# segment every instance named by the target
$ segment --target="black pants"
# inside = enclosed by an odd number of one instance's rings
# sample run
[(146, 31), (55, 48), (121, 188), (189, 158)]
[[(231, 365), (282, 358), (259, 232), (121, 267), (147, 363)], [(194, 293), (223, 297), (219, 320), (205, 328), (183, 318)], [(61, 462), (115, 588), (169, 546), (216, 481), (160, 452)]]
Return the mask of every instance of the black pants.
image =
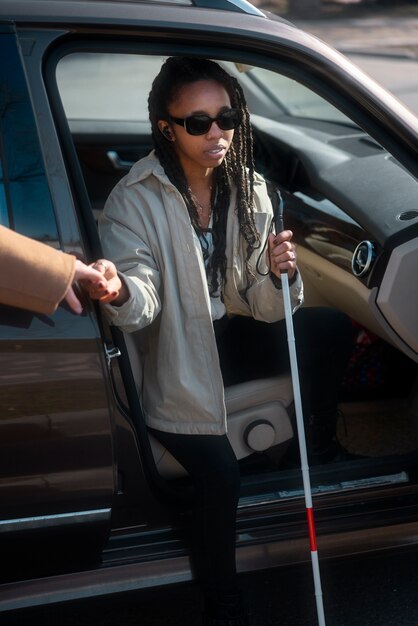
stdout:
[(191, 535), (192, 551), (192, 564), (197, 578), (208, 599), (224, 593), (234, 593), (236, 588), (235, 545), (235, 522), (240, 486), (240, 477), (238, 463), (227, 436), (205, 435), (185, 435), (162, 432), (150, 429), (156, 437), (186, 469), (190, 476), (195, 489), (195, 498), (193, 512)]
[[(334, 309), (322, 307), (300, 308), (293, 316), (293, 322), (304, 415), (336, 413), (342, 377), (353, 349), (354, 332), (350, 319), (344, 314)], [(285, 321), (268, 324), (245, 317), (237, 316), (231, 319), (225, 318), (215, 323), (215, 328), (223, 378), (225, 386), (259, 378), (280, 374), (290, 370), (289, 354)]]
[[(235, 523), (240, 484), (239, 467), (233, 451), (226, 436), (198, 435), (180, 435), (152, 430), (155, 436), (187, 470), (196, 489), (193, 517), (192, 542), (193, 546), (192, 555), (195, 571), (202, 587), (207, 596), (233, 592), (236, 585), (235, 550)], [(352, 348), (352, 327), (348, 318), (335, 310), (323, 308), (307, 308), (298, 310), (294, 316), (295, 337), (304, 401), (304, 411), (327, 415), (336, 413), (340, 381)], [(222, 372), (226, 386), (287, 371), (289, 363), (286, 328), (284, 320), (273, 324), (258, 322), (250, 318), (236, 317), (230, 319), (225, 318), (214, 324)]]

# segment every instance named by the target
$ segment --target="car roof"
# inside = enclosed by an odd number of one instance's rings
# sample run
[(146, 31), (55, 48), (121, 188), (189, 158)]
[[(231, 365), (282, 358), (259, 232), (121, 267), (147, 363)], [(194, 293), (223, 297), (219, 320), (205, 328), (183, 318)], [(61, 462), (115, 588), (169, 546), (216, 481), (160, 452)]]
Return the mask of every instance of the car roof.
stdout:
[[(262, 14), (260, 10), (246, 0), (108, 0), (111, 2), (129, 2), (145, 4), (174, 5), (192, 6), (210, 8), (218, 10), (230, 10), (253, 14)], [(39, 3), (39, 0), (28, 0), (30, 2)], [(83, 2), (86, 0), (75, 0), (79, 2)], [(16, 0), (12, 4), (17, 4)], [(100, 0), (91, 0), (94, 1), (102, 1)], [(62, 0), (59, 0), (62, 4)]]
[(396, 124), (407, 124), (412, 131), (418, 134), (418, 122), (416, 117), (391, 95), (334, 48), (299, 27), (268, 12), (248, 13), (245, 0), (128, 0), (0, 0), (0, 21), (14, 23), (18, 29), (58, 27), (65, 30), (84, 29), (117, 29), (122, 27), (132, 34), (142, 32), (172, 34), (174, 38), (195, 42), (197, 47), (210, 42), (212, 49), (220, 50), (220, 41), (225, 42), (225, 48), (238, 50), (243, 56), (243, 62), (251, 64), (251, 55), (262, 53), (275, 56), (280, 49), (283, 58), (291, 65), (302, 56), (305, 71), (326, 78), (332, 74), (342, 89), (359, 90), (358, 99), (366, 99), (372, 102), (371, 106), (385, 109), (384, 116), (397, 117)]
[[(109, 0), (115, 2), (133, 2), (145, 4), (174, 5), (193, 6), (218, 10), (236, 11), (254, 15), (263, 16), (263, 13), (256, 7), (246, 0)], [(85, 0), (77, 0), (81, 2)]]
[[(42, 17), (44, 21), (53, 21), (57, 18), (64, 16), (74, 19), (88, 15), (94, 16), (99, 22), (101, 18), (114, 17), (116, 11), (132, 15), (146, 14), (147, 8), (159, 10), (159, 19), (163, 19), (162, 8), (166, 11), (174, 9), (180, 9), (184, 17), (184, 10), (191, 11), (198, 9), (206, 11), (206, 19), (209, 19), (209, 15), (230, 13), (235, 17), (239, 14), (266, 19), (268, 15), (284, 23), (287, 21), (282, 18), (262, 11), (245, 0), (0, 0), (0, 17), (13, 17), (20, 20), (27, 19), (34, 19)], [(100, 4), (100, 11), (97, 10)]]
[[(207, 33), (214, 31), (218, 33), (241, 34), (256, 37), (268, 33), (281, 36), (289, 43), (293, 40), (300, 46), (310, 49), (321, 48), (324, 53), (333, 49), (328, 45), (284, 19), (271, 13), (260, 11), (244, 0), (0, 0), (0, 21), (12, 22), (21, 27), (30, 27), (34, 25), (51, 26), (65, 26), (81, 25), (145, 27), (150, 28), (161, 26), (168, 29), (183, 28), (199, 29)], [(257, 12), (249, 11), (248, 6)]]
[[(193, 7), (209, 9), (217, 11), (223, 11), (238, 12), (250, 15), (265, 17), (266, 14), (246, 0), (49, 0), (50, 9), (54, 5), (58, 13), (63, 7), (65, 9), (77, 4), (101, 3), (102, 5), (107, 4), (126, 4), (156, 6), (163, 7), (172, 6)], [(5, 7), (9, 4), (16, 13), (20, 13), (20, 9), (27, 5), (28, 14), (38, 10), (42, 12), (42, 6), (46, 3), (42, 0), (1, 0), (0, 5)], [(55, 10), (51, 12), (54, 14)]]

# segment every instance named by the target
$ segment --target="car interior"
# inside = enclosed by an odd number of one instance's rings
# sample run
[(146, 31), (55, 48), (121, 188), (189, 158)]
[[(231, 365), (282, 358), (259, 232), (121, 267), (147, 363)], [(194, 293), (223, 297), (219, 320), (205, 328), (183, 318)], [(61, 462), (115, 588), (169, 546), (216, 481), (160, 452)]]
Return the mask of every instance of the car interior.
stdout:
[[(291, 76), (285, 71), (245, 65), (236, 60), (219, 60), (240, 80), (247, 97), (253, 125), (256, 169), (279, 188), (285, 203), (285, 225), (293, 230), (298, 252), (298, 265), (304, 281), (305, 306), (332, 306), (350, 316), (356, 333), (354, 352), (343, 381), (337, 434), (340, 445), (348, 452), (346, 460), (311, 467), (313, 489), (330, 493), (412, 481), (418, 459), (418, 416), (417, 347), (407, 334), (412, 323), (404, 303), (397, 298), (392, 276), (382, 307), (378, 303), (379, 289), (388, 278), (384, 262), (395, 239), (408, 248), (401, 256), (400, 264), (416, 256), (417, 244), (410, 241), (408, 209), (418, 206), (418, 182), (376, 139), (355, 122), (330, 101), (298, 77)], [(134, 163), (152, 149), (146, 101), (152, 80), (165, 57), (120, 49), (91, 49), (84, 43), (81, 51), (72, 43), (52, 56), (48, 86), (62, 131), (62, 144), (71, 167), (77, 204), (87, 231), (94, 234), (94, 225), (112, 188)], [(241, 466), (243, 477), (243, 502), (274, 492), (276, 497), (287, 498), (300, 493), (301, 479), (297, 463), (297, 442), (291, 374), (271, 376), (226, 388), (228, 434)], [(149, 439), (157, 473), (172, 485), (187, 481), (184, 470), (158, 442)], [(141, 366), (133, 334), (123, 336), (135, 391), (140, 398)], [(394, 214), (402, 216), (395, 223), (387, 218)]]

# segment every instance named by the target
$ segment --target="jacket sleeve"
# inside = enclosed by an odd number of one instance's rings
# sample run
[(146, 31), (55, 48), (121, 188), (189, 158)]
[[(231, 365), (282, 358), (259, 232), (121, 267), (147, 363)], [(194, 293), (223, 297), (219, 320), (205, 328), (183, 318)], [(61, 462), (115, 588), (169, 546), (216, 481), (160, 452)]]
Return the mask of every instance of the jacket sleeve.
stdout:
[(0, 303), (44, 314), (52, 314), (65, 295), (73, 280), (75, 269), (75, 257), (54, 249), (49, 246), (24, 236), (0, 225)]
[(159, 270), (146, 240), (145, 232), (142, 237), (139, 231), (140, 221), (137, 208), (133, 199), (120, 187), (116, 187), (111, 194), (108, 199), (103, 212), (99, 219), (99, 230), (104, 256), (114, 262), (128, 288), (130, 296), (126, 302), (119, 307), (108, 304), (102, 306), (110, 322), (128, 332), (134, 332), (152, 323), (161, 310), (161, 302), (159, 291), (161, 283)]

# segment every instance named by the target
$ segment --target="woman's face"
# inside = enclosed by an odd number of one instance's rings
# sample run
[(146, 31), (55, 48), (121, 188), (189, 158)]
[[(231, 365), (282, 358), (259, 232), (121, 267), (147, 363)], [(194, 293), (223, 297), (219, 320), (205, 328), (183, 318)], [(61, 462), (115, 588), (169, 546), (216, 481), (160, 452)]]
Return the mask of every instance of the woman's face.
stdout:
[[(221, 130), (215, 120), (206, 133), (201, 135), (190, 135), (183, 126), (177, 124), (170, 120), (164, 121), (160, 120), (159, 127), (162, 132), (168, 124), (170, 131), (170, 135), (186, 176), (190, 173), (199, 173), (199, 170), (207, 170), (219, 166), (222, 162), (231, 144), (234, 134), (234, 130)], [(218, 82), (211, 80), (201, 80), (182, 87), (175, 98), (168, 107), (169, 117), (183, 119), (193, 115), (207, 115), (212, 118), (216, 118), (220, 113), (231, 108), (230, 98), (224, 87)]]

